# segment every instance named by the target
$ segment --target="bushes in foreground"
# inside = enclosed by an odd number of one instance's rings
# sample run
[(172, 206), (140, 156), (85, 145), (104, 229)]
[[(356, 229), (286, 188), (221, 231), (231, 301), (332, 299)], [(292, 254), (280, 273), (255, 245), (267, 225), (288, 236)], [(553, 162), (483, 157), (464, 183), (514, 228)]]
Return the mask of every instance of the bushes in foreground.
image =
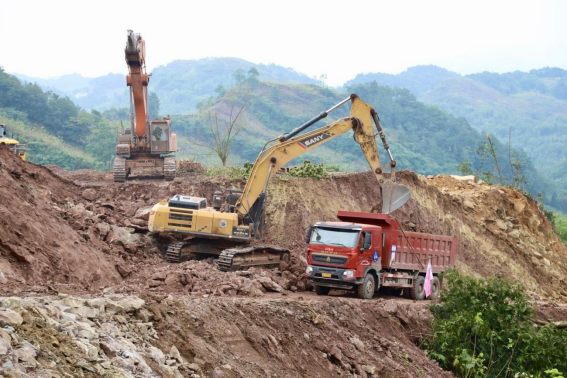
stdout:
[(484, 377), (564, 377), (567, 373), (567, 329), (558, 329), (552, 324), (538, 327), (533, 323), (535, 316), (533, 305), (523, 287), (501, 278), (477, 279), (462, 275), (453, 269), (445, 274), (446, 288), (442, 291), (440, 303), (432, 305), (431, 309), (434, 315), (432, 326), (432, 333), (425, 344), (430, 357), (438, 361), (443, 368), (452, 371), (459, 377), (479, 378)]

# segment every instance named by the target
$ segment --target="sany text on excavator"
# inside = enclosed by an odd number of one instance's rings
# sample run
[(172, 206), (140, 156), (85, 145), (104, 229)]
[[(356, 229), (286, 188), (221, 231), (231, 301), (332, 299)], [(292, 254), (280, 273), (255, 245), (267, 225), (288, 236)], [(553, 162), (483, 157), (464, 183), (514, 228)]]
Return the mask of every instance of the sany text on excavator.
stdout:
[(22, 160), (26, 161), (26, 146), (19, 143), (16, 139), (7, 137), (6, 134), (6, 125), (0, 123), (0, 144), (8, 145), (9, 149), (19, 156)]
[[(192, 239), (171, 244), (168, 248), (167, 259), (171, 262), (179, 262), (182, 256), (192, 259), (200, 254), (218, 255), (218, 268), (225, 271), (242, 269), (252, 266), (263, 266), (278, 265), (280, 260), (289, 260), (289, 251), (283, 248), (261, 245), (256, 245), (245, 248), (234, 248), (235, 244), (248, 243), (263, 236), (265, 223), (264, 218), (267, 186), (274, 174), (289, 161), (353, 129), (355, 141), (359, 144), (381, 188), (383, 203), (383, 212), (388, 213), (403, 205), (410, 197), (409, 187), (395, 183), (395, 169), (396, 163), (391, 154), (376, 111), (354, 94), (352, 95), (308, 122), (289, 133), (269, 141), (257, 157), (243, 191), (230, 190), (223, 203), (221, 192), (215, 192), (212, 207), (209, 207), (205, 198), (176, 195), (168, 201), (164, 200), (151, 208), (148, 226), (150, 231), (190, 235)], [(348, 101), (352, 102), (350, 116), (307, 133), (298, 135), (303, 131)], [(380, 137), (391, 162), (381, 166), (376, 138)], [(383, 178), (383, 171), (389, 167), (391, 171), (388, 181)]]
[(157, 168), (163, 170), (164, 178), (169, 181), (175, 179), (176, 169), (176, 162), (175, 157), (170, 155), (178, 150), (176, 134), (171, 131), (171, 120), (167, 117), (150, 121), (150, 116), (148, 112), (148, 102), (147, 89), (150, 77), (146, 72), (145, 57), (145, 42), (140, 35), (128, 29), (127, 43), (125, 49), (125, 56), (129, 71), (127, 78), (127, 84), (130, 88), (131, 125), (118, 137), (118, 143), (116, 147), (117, 156), (114, 161), (114, 182), (124, 182), (134, 168)]

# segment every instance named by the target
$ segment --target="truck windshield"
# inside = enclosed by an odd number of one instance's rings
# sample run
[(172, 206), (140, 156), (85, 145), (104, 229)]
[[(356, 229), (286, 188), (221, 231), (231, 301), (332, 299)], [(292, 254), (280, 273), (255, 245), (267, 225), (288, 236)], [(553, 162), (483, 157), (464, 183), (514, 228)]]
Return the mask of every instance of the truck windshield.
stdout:
[(311, 237), (311, 243), (316, 244), (331, 245), (347, 247), (356, 247), (358, 242), (360, 231), (358, 230), (344, 230), (340, 229), (320, 228), (318, 227), (313, 230)]

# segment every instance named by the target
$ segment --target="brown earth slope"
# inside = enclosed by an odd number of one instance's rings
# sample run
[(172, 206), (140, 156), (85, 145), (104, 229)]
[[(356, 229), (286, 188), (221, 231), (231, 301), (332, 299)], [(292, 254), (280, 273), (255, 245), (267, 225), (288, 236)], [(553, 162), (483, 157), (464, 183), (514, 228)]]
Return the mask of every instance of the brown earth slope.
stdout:
[[(155, 179), (140, 179), (121, 184), (113, 183), (110, 174), (83, 170), (71, 172), (53, 168), (55, 175), (45, 168), (22, 162), (4, 149), (0, 171), (5, 182), (0, 190), (2, 221), (0, 240), (2, 252), (0, 269), (3, 274), (31, 285), (49, 282), (76, 284), (83, 290), (95, 289), (107, 285), (125, 285), (134, 291), (143, 282), (151, 282), (156, 291), (169, 273), (178, 277), (211, 268), (211, 277), (219, 276), (210, 264), (192, 261), (173, 268), (160, 257), (169, 239), (147, 235), (147, 209), (160, 200), (178, 193), (210, 197), (215, 190), (225, 190), (232, 187), (242, 188), (244, 182), (220, 176), (209, 177), (197, 172), (190, 172), (170, 183)], [(530, 291), (544, 299), (556, 299), (566, 302), (567, 249), (556, 235), (535, 201), (512, 189), (459, 180), (446, 176), (426, 178), (407, 171), (398, 172), (397, 179), (411, 187), (412, 199), (393, 214), (406, 229), (460, 236), (460, 248), (457, 265), (461, 271), (479, 276), (500, 275), (524, 284)], [(267, 212), (268, 234), (263, 241), (289, 248), (292, 252), (292, 265), (279, 283), (285, 289), (292, 287), (302, 290), (305, 286), (301, 272), (305, 263), (303, 238), (306, 226), (318, 220), (334, 220), (337, 210), (368, 211), (379, 204), (379, 189), (370, 173), (341, 174), (325, 179), (274, 179), (269, 186)], [(221, 278), (212, 290), (217, 289), (231, 280)], [(182, 286), (189, 291), (181, 277), (173, 286)], [(200, 292), (203, 285), (190, 285)]]
[[(172, 183), (142, 178), (121, 184), (112, 182), (112, 174), (83, 170), (70, 173), (53, 166), (49, 169), (21, 161), (7, 150), (0, 147), (0, 293), (19, 296), (0, 300), (0, 375), (17, 377), (24, 373), (29, 376), (194, 377), (256, 377), (337, 376), (430, 377), (453, 376), (441, 370), (415, 345), (428, 330), (427, 303), (382, 296), (370, 302), (337, 293), (323, 299), (312, 294), (304, 276), (305, 227), (318, 220), (334, 220), (337, 210), (367, 211), (379, 205), (378, 188), (371, 173), (340, 174), (323, 180), (275, 178), (269, 186), (267, 211), (268, 235), (264, 241), (290, 248), (293, 262), (279, 270), (251, 269), (245, 272), (221, 273), (208, 261), (192, 261), (171, 265), (161, 257), (170, 238), (147, 233), (148, 207), (177, 193), (210, 197), (214, 191), (243, 186), (244, 181), (203, 175), (202, 170), (189, 169)], [(524, 284), (541, 299), (566, 302), (567, 248), (559, 241), (536, 202), (511, 189), (458, 180), (445, 176), (426, 178), (410, 172), (398, 172), (398, 179), (412, 188), (412, 200), (393, 214), (406, 229), (460, 236), (460, 250), (456, 266), (465, 273), (481, 276), (497, 274)], [(537, 308), (541, 322), (567, 319), (567, 308), (562, 304), (544, 303)]]
[[(119, 278), (111, 258), (93, 242), (89, 241), (90, 237), (84, 231), (86, 225), (62, 214), (76, 212), (76, 193), (80, 190), (77, 186), (55, 175), (45, 167), (22, 161), (4, 146), (0, 146), (0, 284), (2, 276), (13, 285), (39, 285), (52, 282), (63, 283), (85, 287), (118, 282)], [(1, 287), (6, 289), (6, 283)], [(85, 210), (81, 205), (80, 209)]]

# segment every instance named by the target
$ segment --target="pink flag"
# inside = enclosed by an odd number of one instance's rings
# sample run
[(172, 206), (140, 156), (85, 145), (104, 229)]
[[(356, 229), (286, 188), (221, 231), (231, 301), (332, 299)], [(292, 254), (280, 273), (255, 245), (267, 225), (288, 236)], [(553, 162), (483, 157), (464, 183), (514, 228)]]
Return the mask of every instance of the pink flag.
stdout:
[(426, 296), (426, 298), (430, 296), (432, 291), (431, 282), (433, 278), (432, 268), (431, 264), (431, 260), (430, 259), (427, 268), (425, 280), (424, 284), (424, 288)]

